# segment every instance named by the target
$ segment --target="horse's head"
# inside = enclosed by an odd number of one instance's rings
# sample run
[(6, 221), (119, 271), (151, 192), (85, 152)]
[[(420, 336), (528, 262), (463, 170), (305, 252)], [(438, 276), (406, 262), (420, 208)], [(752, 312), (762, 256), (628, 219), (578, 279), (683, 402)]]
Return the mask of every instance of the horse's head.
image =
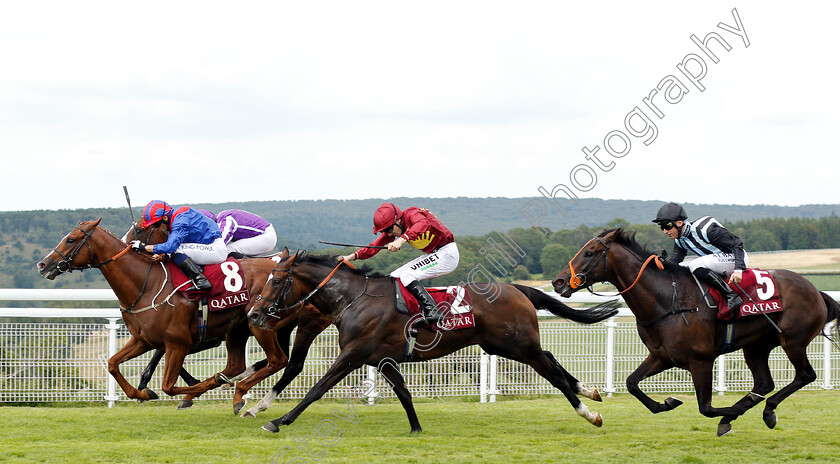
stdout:
[(69, 270), (81, 268), (93, 263), (93, 259), (90, 241), (92, 236), (96, 231), (101, 219), (82, 222), (63, 238), (37, 265), (38, 273), (51, 281), (57, 276)]
[(247, 311), (249, 321), (252, 325), (269, 329), (279, 328), (297, 317), (297, 314), (303, 305), (295, 305), (294, 298), (300, 293), (295, 289), (294, 270), (296, 260), (306, 253), (300, 251), (290, 256), (288, 248), (284, 248), (283, 252), (272, 259), (277, 262), (260, 294), (250, 302)]
[(141, 225), (144, 223), (143, 219), (139, 219), (131, 226), (122, 238), (123, 242), (128, 243), (134, 240), (139, 240), (144, 243), (149, 244), (157, 244), (166, 242), (169, 235), (169, 228), (162, 220), (145, 228)]
[(611, 231), (595, 237), (585, 244), (552, 282), (555, 292), (564, 297), (568, 297), (579, 289), (588, 287), (595, 283), (607, 280), (608, 266), (608, 255), (611, 244), (615, 236), (616, 231)]

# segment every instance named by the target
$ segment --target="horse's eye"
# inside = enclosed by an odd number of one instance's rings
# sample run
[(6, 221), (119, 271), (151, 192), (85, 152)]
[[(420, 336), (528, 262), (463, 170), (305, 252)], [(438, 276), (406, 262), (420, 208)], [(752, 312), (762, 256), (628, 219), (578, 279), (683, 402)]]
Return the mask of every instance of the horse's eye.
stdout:
[(76, 240), (72, 238), (69, 238), (65, 241), (69, 244), (75, 243)]
[(282, 282), (282, 280), (278, 278), (275, 278), (273, 281), (273, 285), (280, 285)]
[(590, 257), (594, 255), (595, 254), (591, 251), (587, 251), (585, 254), (585, 257)]

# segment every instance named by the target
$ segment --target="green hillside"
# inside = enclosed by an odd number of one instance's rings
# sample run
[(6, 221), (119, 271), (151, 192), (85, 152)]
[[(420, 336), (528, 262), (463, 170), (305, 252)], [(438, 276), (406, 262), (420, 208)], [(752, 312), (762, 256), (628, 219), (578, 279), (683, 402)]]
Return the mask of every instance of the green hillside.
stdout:
[[(526, 278), (541, 274), (550, 274), (587, 240), (606, 226), (633, 226), (642, 242), (657, 250), (672, 247), (650, 220), (663, 202), (649, 201), (587, 199), (557, 201), (565, 211), (557, 210), (548, 200), (536, 198), (460, 198), (396, 198), (388, 200), (401, 207), (418, 206), (430, 209), (453, 231), (461, 248), (461, 266), (445, 281), (432, 283), (440, 285), (465, 280), (468, 271), (480, 264), (503, 279)], [(48, 283), (37, 274), (35, 265), (66, 234), (81, 221), (103, 217), (102, 226), (121, 236), (129, 227), (131, 217), (127, 208), (53, 210), (0, 212), (0, 287), (106, 287), (105, 283), (98, 271), (77, 272)], [(190, 205), (216, 212), (232, 208), (249, 210), (266, 218), (273, 223), (279, 234), (279, 245), (295, 249), (320, 249), (326, 252), (347, 252), (351, 250), (326, 249), (318, 240), (365, 244), (374, 238), (371, 232), (372, 213), (385, 199), (277, 201)], [(840, 247), (840, 205), (810, 205), (795, 207), (764, 205), (686, 205), (689, 216), (712, 215), (721, 220), (743, 239), (749, 251)], [(381, 253), (365, 263), (382, 272), (388, 272), (418, 252), (407, 247), (399, 253)], [(515, 244), (516, 250), (506, 245), (505, 236)], [(142, 208), (136, 207), (133, 216), (140, 217)]]

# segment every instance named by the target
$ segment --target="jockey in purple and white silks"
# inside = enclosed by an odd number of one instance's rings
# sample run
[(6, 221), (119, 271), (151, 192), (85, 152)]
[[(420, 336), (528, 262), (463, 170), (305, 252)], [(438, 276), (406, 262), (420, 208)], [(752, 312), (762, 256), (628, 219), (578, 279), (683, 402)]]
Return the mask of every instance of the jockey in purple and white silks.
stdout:
[(277, 244), (277, 237), (274, 227), (265, 219), (255, 214), (243, 210), (231, 209), (218, 213), (215, 218), (221, 232), (223, 240), (226, 244), (229, 253), (238, 253), (250, 257), (272, 252)]

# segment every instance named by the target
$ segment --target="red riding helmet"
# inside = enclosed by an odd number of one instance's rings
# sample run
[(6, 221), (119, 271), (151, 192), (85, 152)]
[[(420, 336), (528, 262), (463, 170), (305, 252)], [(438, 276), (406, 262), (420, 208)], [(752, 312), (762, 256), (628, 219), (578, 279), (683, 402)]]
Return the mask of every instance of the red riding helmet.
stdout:
[(144, 210), (144, 221), (141, 227), (145, 228), (160, 221), (172, 212), (171, 206), (166, 202), (159, 200), (153, 200), (147, 204)]
[(398, 218), (402, 213), (402, 211), (392, 203), (384, 203), (374, 212), (373, 223), (373, 234), (378, 234), (387, 228), (395, 224), (396, 224)]

